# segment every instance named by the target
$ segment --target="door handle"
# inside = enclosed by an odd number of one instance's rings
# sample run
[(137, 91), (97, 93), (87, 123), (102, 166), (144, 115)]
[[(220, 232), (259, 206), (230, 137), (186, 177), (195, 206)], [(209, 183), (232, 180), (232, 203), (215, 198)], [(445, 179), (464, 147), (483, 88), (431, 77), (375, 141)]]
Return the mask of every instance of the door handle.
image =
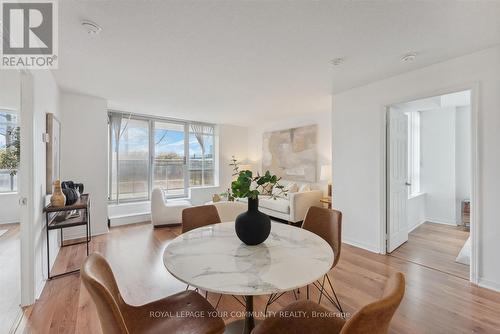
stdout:
[(406, 187), (407, 186), (411, 186), (411, 183), (407, 182), (405, 182)]

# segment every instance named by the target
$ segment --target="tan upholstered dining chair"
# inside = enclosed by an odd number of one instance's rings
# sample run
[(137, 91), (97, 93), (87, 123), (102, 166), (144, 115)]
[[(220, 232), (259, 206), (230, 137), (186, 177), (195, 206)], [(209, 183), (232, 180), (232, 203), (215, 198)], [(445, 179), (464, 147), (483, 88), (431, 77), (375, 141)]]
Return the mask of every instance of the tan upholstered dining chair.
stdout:
[[(318, 207), (311, 207), (307, 213), (303, 223), (302, 228), (314, 233), (324, 239), (332, 248), (334, 255), (334, 260), (331, 269), (335, 268), (340, 259), (341, 252), (342, 214), (340, 211)], [(343, 313), (341, 305), (329, 276), (327, 272), (320, 282), (313, 284), (319, 289), (320, 293), (318, 303), (320, 303), (323, 296), (331, 302), (339, 311)], [(327, 282), (334, 296), (330, 295), (324, 287)], [(309, 285), (307, 288), (307, 297), (309, 297)]]
[[(335, 267), (340, 259), (341, 249), (341, 236), (342, 214), (340, 211), (324, 208), (312, 206), (308, 210), (302, 225), (302, 228), (314, 233), (324, 239), (329, 244), (333, 251), (334, 255), (334, 260), (331, 269)], [(320, 292), (318, 303), (321, 303), (323, 296), (333, 304), (339, 311), (344, 313), (327, 272), (321, 280), (314, 283), (313, 284)], [(265, 308), (265, 314), (269, 306), (281, 297), (284, 293), (270, 295)], [(332, 297), (325, 288), (325, 284), (328, 284), (334, 295)], [(309, 298), (309, 286), (306, 286), (306, 294), (308, 300)], [(293, 291), (296, 300), (297, 296), (296, 291)]]
[[(391, 320), (399, 305), (404, 295), (405, 289), (405, 276), (401, 273), (396, 273), (391, 276), (386, 284), (382, 298), (363, 307), (348, 320), (334, 316), (328, 316), (332, 313), (322, 306), (312, 301), (300, 301), (292, 303), (276, 314), (279, 315), (284, 315), (294, 314), (291, 312), (306, 312), (301, 317), (281, 317), (277, 316), (268, 318), (256, 327), (251, 333), (254, 334), (301, 334), (305, 333), (324, 334), (387, 334)], [(326, 315), (319, 317), (313, 315), (317, 314)]]
[[(170, 333), (211, 334), (223, 333), (225, 329), (224, 321), (218, 317), (208, 316), (209, 312), (215, 311), (208, 301), (194, 291), (186, 291), (139, 306), (127, 305), (121, 294), (110, 266), (103, 256), (96, 252), (86, 258), (81, 268), (81, 277), (84, 284), (96, 306), (103, 334)], [(153, 317), (150, 312), (159, 312), (190, 314), (205, 314), (205, 317)]]
[(217, 208), (213, 205), (201, 205), (203, 206), (198, 206), (187, 208), (182, 211), (182, 233), (185, 233), (196, 228), (218, 223), (222, 223), (218, 213)]

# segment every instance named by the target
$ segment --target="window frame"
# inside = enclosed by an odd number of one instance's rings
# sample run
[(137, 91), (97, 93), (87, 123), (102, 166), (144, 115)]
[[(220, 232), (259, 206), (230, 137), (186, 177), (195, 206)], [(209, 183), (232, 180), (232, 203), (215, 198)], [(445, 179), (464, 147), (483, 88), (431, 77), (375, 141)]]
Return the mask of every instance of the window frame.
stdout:
[[(15, 194), (19, 192), (19, 186), (18, 182), (19, 178), (18, 176), (19, 170), (19, 168), (18, 168), (15, 176), (11, 176), (10, 179), (10, 188), (11, 190), (4, 191), (0, 190), (0, 195), (9, 194)], [(15, 121), (16, 127), (20, 127), (20, 116), (18, 111), (14, 109), (8, 108), (0, 107), (0, 112), (2, 112), (12, 114), (16, 116), (16, 123)], [(17, 178), (16, 182), (13, 178)]]
[(417, 110), (406, 112), (408, 119), (408, 175), (407, 179), (410, 184), (408, 188), (408, 199), (421, 195), (421, 179), (420, 181), (421, 172), (421, 112)]
[[(167, 195), (167, 198), (180, 198), (187, 197), (190, 188), (196, 188), (213, 187), (217, 185), (218, 177), (216, 177), (218, 166), (216, 162), (218, 154), (218, 150), (216, 137), (217, 129), (215, 124), (171, 118), (154, 116), (132, 113), (109, 109), (108, 112), (108, 203), (115, 204), (139, 202), (150, 201), (154, 182), (154, 170), (155, 148), (154, 138), (155, 134), (155, 122), (164, 123), (170, 123), (179, 124), (184, 126), (184, 148), (185, 160), (184, 165), (186, 169), (184, 176), (184, 190), (183, 194), (173, 195)], [(129, 119), (136, 120), (148, 121), (149, 125), (148, 139), (149, 143), (149, 147), (148, 155), (149, 159), (148, 168), (148, 194), (147, 199), (120, 199), (118, 190), (116, 199), (112, 199), (113, 185), (113, 132), (111, 120), (111, 116), (118, 114), (125, 120)], [(190, 157), (189, 139), (191, 131), (191, 124), (206, 126), (212, 128), (212, 133), (214, 156), (213, 169), (214, 179), (212, 185), (190, 186), (190, 173), (189, 171)], [(116, 176), (117, 180), (116, 188), (119, 188), (119, 170)], [(117, 165), (119, 162), (119, 158), (117, 158)]]

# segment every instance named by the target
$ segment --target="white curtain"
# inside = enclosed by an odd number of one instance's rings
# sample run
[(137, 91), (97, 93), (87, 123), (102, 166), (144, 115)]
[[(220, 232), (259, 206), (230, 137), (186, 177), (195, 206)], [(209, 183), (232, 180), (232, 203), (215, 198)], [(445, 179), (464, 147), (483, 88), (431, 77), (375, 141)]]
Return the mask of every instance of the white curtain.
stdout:
[(116, 113), (112, 113), (110, 117), (111, 128), (113, 132), (115, 143), (114, 151), (116, 155), (115, 162), (116, 160), (116, 175), (117, 179), (116, 186), (116, 198), (118, 204), (119, 200), (119, 184), (118, 180), (119, 176), (119, 145), (120, 139), (123, 134), (126, 130), (129, 121), (131, 117), (130, 113), (124, 127), (122, 129), (122, 118), (123, 118), (122, 114)]

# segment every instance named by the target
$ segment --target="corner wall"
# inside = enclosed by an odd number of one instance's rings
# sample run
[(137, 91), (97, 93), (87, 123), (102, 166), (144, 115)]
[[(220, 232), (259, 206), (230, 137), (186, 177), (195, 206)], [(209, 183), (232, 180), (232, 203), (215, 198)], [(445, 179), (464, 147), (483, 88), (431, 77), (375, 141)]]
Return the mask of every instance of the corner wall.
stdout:
[(34, 260), (35, 270), (34, 274), (35, 284), (35, 296), (39, 296), (47, 278), (47, 266), (52, 267), (59, 251), (58, 238), (57, 230), (50, 231), (50, 263), (47, 263), (46, 232), (45, 227), (45, 215), (42, 210), (45, 205), (48, 204), (49, 198), (46, 194), (46, 143), (42, 141), (42, 134), (46, 132), (46, 113), (52, 113), (61, 120), (59, 100), (59, 89), (51, 72), (49, 71), (32, 71), (33, 83), (33, 113), (34, 155), (33, 159), (34, 183), (34, 192), (33, 196), (34, 206), (33, 224), (34, 252)]
[[(91, 231), (92, 235), (102, 234), (108, 231), (107, 224), (107, 207), (108, 201), (107, 196), (108, 182), (108, 153), (107, 102), (102, 98), (66, 93), (61, 93), (62, 120), (61, 151), (61, 169), (62, 181), (71, 180), (83, 183), (85, 187), (84, 191), (91, 194)], [(66, 230), (64, 238), (69, 239), (85, 236), (84, 226)]]
[(385, 116), (386, 106), (396, 103), (446, 93), (478, 84), (478, 131), (477, 136), (479, 167), (477, 185), (480, 204), (472, 209), (477, 211), (479, 220), (475, 222), (479, 228), (478, 241), (479, 258), (478, 275), (480, 285), (500, 290), (500, 269), (497, 255), (500, 251), (500, 225), (498, 221), (500, 210), (498, 203), (500, 196), (500, 179), (497, 174), (500, 169), (500, 149), (498, 151), (500, 120), (500, 47), (496, 47), (450, 60), (337, 94), (333, 95), (333, 157), (334, 201), (339, 209), (343, 211), (344, 223), (343, 237), (363, 247), (376, 252), (382, 252), (381, 244), (385, 221), (384, 179), (385, 151)]

